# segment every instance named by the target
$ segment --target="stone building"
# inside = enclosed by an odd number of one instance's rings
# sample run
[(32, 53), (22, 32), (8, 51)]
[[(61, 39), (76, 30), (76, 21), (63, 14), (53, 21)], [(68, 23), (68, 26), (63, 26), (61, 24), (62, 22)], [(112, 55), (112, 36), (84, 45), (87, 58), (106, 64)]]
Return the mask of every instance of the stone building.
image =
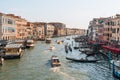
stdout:
[(16, 25), (16, 39), (26, 39), (27, 37), (27, 32), (26, 30), (27, 26), (26, 28), (27, 24), (27, 20), (24, 20), (26, 19), (19, 17), (21, 16), (13, 16), (15, 17)]
[(54, 30), (55, 30), (54, 26), (48, 23), (46, 23), (45, 26), (45, 37), (53, 37), (54, 35)]
[(34, 25), (32, 22), (27, 22), (26, 30), (27, 34), (27, 39), (32, 39), (33, 37)]
[(44, 38), (45, 36), (45, 27), (46, 23), (44, 22), (36, 22), (32, 23), (34, 24), (33, 36), (37, 38), (38, 39)]
[(0, 39), (3, 40), (7, 40), (11, 41), (15, 40), (16, 36), (16, 29), (15, 25), (16, 27), (15, 19), (12, 15), (1, 13), (0, 14)]
[(58, 22), (50, 22), (49, 24), (53, 25), (54, 27), (55, 32), (54, 30), (54, 36), (65, 36), (66, 34), (66, 25), (62, 23)]

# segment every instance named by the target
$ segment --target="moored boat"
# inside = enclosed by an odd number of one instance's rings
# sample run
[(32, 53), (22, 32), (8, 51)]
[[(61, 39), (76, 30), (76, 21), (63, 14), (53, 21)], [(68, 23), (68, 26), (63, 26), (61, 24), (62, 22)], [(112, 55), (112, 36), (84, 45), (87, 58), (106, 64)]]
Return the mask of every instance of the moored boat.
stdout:
[(19, 39), (14, 41), (16, 42), (14, 43), (18, 44), (22, 44), (22, 49), (25, 49), (26, 47), (26, 41), (24, 40)]
[(51, 57), (51, 66), (54, 67), (61, 66), (61, 64), (58, 57), (54, 55)]
[(46, 38), (46, 43), (51, 43), (52, 42), (51, 38)]
[(4, 55), (1, 56), (5, 59), (13, 59), (20, 58), (22, 54), (22, 44), (8, 44), (7, 46), (6, 44), (5, 51)]
[(3, 64), (4, 59), (0, 56), (0, 65), (4, 65)]
[(66, 58), (67, 60), (71, 60), (77, 62), (85, 62), (83, 63), (87, 62), (91, 63), (92, 62), (97, 62), (99, 60), (95, 57), (93, 56), (89, 57), (91, 56), (87, 57), (84, 58), (78, 59), (67, 57)]

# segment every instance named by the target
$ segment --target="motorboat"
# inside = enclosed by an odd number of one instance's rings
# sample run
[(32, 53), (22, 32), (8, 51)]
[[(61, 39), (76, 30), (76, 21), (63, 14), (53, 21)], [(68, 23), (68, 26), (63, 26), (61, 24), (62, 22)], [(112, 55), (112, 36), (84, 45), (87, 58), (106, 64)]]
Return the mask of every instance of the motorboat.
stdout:
[(61, 64), (58, 57), (54, 55), (51, 57), (51, 66), (54, 67), (61, 66)]
[(48, 49), (51, 50), (55, 50), (55, 48), (56, 47), (52, 46)]
[(32, 40), (27, 40), (26, 44), (26, 48), (29, 48), (34, 47), (34, 40), (30, 39)]

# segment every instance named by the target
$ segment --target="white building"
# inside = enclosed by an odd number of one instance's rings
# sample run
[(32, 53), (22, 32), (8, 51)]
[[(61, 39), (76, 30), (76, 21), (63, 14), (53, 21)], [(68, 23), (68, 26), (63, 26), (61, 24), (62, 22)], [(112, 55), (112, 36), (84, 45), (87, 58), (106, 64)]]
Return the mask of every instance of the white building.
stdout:
[(9, 41), (15, 40), (16, 34), (15, 24), (15, 20), (13, 16), (12, 15), (8, 15), (3, 13), (0, 13), (0, 40), (11, 40)]

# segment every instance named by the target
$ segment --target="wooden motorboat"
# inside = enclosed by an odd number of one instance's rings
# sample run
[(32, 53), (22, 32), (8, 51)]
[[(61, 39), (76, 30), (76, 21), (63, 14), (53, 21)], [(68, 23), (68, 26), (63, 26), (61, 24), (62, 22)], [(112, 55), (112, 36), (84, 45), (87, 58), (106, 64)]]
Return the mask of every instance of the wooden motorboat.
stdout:
[(4, 55), (1, 56), (5, 59), (13, 59), (20, 58), (22, 54), (22, 50), (23, 52), (22, 48), (22, 44), (8, 44), (7, 46), (6, 44), (5, 51)]
[(61, 66), (61, 64), (57, 56), (53, 55), (51, 58), (51, 66), (54, 67)]
[(30, 39), (32, 40), (27, 40), (26, 44), (26, 48), (31, 48), (32, 47), (33, 49), (34, 45), (34, 40)]

